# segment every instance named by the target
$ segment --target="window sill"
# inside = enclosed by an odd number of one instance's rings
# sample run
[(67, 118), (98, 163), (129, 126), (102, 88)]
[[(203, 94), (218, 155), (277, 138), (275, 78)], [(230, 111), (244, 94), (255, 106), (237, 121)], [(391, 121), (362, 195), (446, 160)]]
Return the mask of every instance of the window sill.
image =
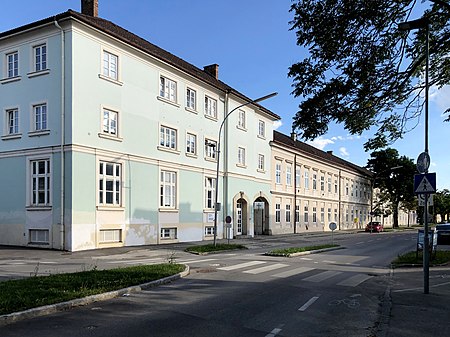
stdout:
[(194, 109), (189, 107), (185, 107), (185, 110), (192, 113), (197, 114), (199, 114), (197, 113), (199, 112)]
[(13, 82), (19, 81), (21, 80), (21, 76), (14, 76), (16, 77), (5, 78), (0, 80), (1, 85), (2, 84), (5, 84)]
[(190, 153), (186, 153), (186, 156), (189, 157), (193, 158), (197, 158), (199, 157), (195, 154)]
[(32, 131), (28, 132), (28, 136), (30, 137), (34, 137), (48, 135), (50, 134), (50, 130), (40, 130), (38, 131)]
[(170, 100), (160, 96), (157, 96), (157, 98), (158, 100), (169, 104), (179, 108), (180, 106), (177, 102), (173, 101)]
[(257, 172), (262, 173), (266, 173), (266, 171), (261, 169), (257, 169)]
[(52, 206), (27, 206), (26, 209), (28, 211), (50, 211), (52, 210)]
[(217, 117), (212, 116), (207, 114), (204, 115), (205, 118), (216, 122), (218, 121)]
[(161, 151), (167, 152), (175, 154), (180, 155), (180, 151), (164, 147), (159, 145), (158, 147), (157, 145), (157, 149)]
[(246, 128), (242, 126), (236, 125), (236, 128), (242, 131), (247, 132), (248, 131), (247, 128)]
[(1, 139), (4, 140), (20, 139), (22, 136), (21, 132), (16, 134), (12, 134), (6, 135), (1, 136)]
[(123, 85), (123, 82), (120, 81), (106, 76), (101, 74), (98, 74), (99, 78), (115, 84), (121, 86)]
[(50, 73), (50, 70), (48, 69), (43, 70), (39, 71), (31, 72), (27, 74), (28, 78), (38, 77), (39, 76), (46, 75)]
[(262, 135), (259, 135), (258, 133), (257, 137), (263, 140), (266, 140), (266, 137)]
[(205, 161), (213, 162), (217, 162), (218, 161), (214, 158), (206, 157), (205, 158), (204, 157)]
[(113, 206), (101, 205), (96, 207), (97, 211), (114, 211), (121, 212), (125, 211), (125, 208), (120, 206)]
[(122, 142), (123, 140), (123, 138), (104, 133), (98, 133), (98, 136), (101, 138), (107, 139), (119, 142)]
[(243, 168), (247, 168), (247, 165), (243, 164), (236, 164), (236, 167)]
[(159, 207), (159, 212), (175, 213), (179, 212), (180, 211), (176, 208), (171, 208)]

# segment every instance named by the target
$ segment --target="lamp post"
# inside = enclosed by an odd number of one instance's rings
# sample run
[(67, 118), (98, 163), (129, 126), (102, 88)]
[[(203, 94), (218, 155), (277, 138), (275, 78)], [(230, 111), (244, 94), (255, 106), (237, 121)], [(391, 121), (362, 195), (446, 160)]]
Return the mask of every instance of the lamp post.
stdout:
[[(404, 31), (409, 31), (411, 30), (425, 28), (426, 32), (425, 53), (426, 58), (425, 77), (425, 153), (428, 154), (428, 132), (429, 98), (429, 30), (430, 22), (427, 16), (416, 20), (404, 22), (398, 25), (399, 30)], [(425, 194), (424, 224), (424, 233), (423, 256), (424, 289), (424, 295), (429, 293), (429, 242), (428, 223), (428, 194)], [(428, 173), (428, 167), (424, 173)], [(439, 3), (441, 1), (435, 1)]]
[(219, 172), (220, 164), (219, 166), (220, 158), (220, 154), (221, 134), (224, 124), (227, 119), (232, 113), (238, 109), (251, 104), (257, 103), (275, 96), (279, 93), (274, 92), (273, 93), (263, 96), (240, 105), (236, 107), (226, 114), (220, 126), (219, 131), (216, 152), (216, 156), (217, 156), (216, 160), (217, 164), (216, 169), (215, 194), (214, 203), (215, 201), (214, 210), (214, 246), (216, 246), (217, 230), (217, 218), (218, 208), (220, 207), (220, 203), (217, 202), (218, 198), (219, 180)]

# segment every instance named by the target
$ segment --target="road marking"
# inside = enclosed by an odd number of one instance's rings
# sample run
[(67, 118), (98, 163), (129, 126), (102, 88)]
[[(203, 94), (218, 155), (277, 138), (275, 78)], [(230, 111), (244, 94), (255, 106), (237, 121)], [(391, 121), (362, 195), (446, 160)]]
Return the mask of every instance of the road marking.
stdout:
[(362, 244), (366, 243), (364, 242), (366, 241), (364, 241), (356, 243), (357, 245)]
[(332, 263), (330, 264), (338, 263), (336, 261), (324, 260), (321, 262), (326, 263)]
[(313, 297), (309, 300), (301, 307), (297, 310), (303, 312), (316, 301), (319, 297), (320, 296), (315, 296)]
[(262, 267), (250, 270), (244, 271), (244, 273), (253, 274), (258, 274), (269, 271), (285, 267), (289, 266), (289, 265), (278, 263), (279, 264), (275, 264)]
[(337, 284), (337, 285), (344, 286), (354, 287), (373, 277), (365, 274), (358, 274), (338, 283)]
[(272, 275), (271, 276), (275, 277), (284, 278), (299, 274), (304, 273), (309, 271), (314, 270), (314, 268), (306, 267), (302, 267), (291, 270)]
[(303, 279), (303, 281), (313, 282), (317, 283), (325, 280), (340, 274), (343, 272), (335, 271), (326, 271), (315, 275), (311, 276)]
[(218, 259), (212, 258), (208, 259), (198, 260), (192, 260), (182, 261), (179, 262), (183, 263), (190, 264), (206, 262), (212, 261), (216, 261)]
[(303, 257), (299, 259), (303, 260), (311, 261), (314, 259), (310, 258)]
[(265, 264), (267, 262), (259, 261), (251, 261), (249, 262), (243, 263), (231, 266), (218, 268), (218, 270), (222, 270), (227, 271), (239, 269), (248, 267), (261, 264)]
[(274, 328), (270, 333), (265, 336), (266, 337), (274, 337), (282, 331), (281, 327), (284, 326), (284, 324), (280, 325), (280, 328)]

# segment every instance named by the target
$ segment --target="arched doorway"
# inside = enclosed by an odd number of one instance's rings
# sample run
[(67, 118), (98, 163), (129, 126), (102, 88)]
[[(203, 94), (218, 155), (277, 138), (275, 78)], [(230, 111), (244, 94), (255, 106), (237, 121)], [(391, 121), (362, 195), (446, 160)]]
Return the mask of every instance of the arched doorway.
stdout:
[(253, 213), (254, 225), (255, 235), (261, 235), (266, 234), (266, 235), (270, 234), (269, 227), (269, 204), (264, 197), (259, 197), (254, 201), (253, 205), (254, 215)]
[(236, 202), (236, 236), (245, 235), (247, 235), (248, 229), (247, 218), (248, 220), (247, 211), (247, 201), (243, 198), (239, 198)]

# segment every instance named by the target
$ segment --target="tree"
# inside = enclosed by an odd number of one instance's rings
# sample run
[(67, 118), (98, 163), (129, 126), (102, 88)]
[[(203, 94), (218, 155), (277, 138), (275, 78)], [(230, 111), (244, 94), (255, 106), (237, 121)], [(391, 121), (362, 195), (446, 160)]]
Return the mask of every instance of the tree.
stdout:
[(397, 150), (390, 148), (372, 152), (366, 167), (374, 173), (373, 183), (373, 187), (380, 190), (379, 199), (384, 209), (383, 213), (389, 214), (393, 214), (393, 227), (398, 228), (398, 213), (400, 205), (405, 205), (412, 202), (415, 198), (413, 187), (414, 175), (416, 172), (416, 167), (412, 159), (402, 156), (400, 157)]
[(435, 217), (437, 214), (441, 215), (441, 221), (443, 220), (447, 220), (447, 222), (450, 218), (450, 191), (447, 189), (443, 189), (445, 190), (439, 191), (434, 195), (433, 200), (433, 205)]
[[(290, 22), (291, 30), (295, 31), (298, 45), (308, 49), (309, 57), (289, 67), (289, 76), (293, 78), (293, 95), (303, 99), (293, 120), (293, 127), (304, 140), (311, 140), (326, 133), (330, 122), (343, 123), (345, 128), (352, 134), (360, 134), (373, 126), (379, 126), (374, 136), (365, 143), (366, 151), (386, 147), (416, 126), (423, 106), (424, 81), (422, 77), (425, 61), (425, 30), (417, 30), (412, 33), (399, 31), (398, 24), (405, 21), (415, 19), (416, 11), (425, 5), (420, 5), (416, 0), (297, 0), (290, 6), (295, 18)], [(450, 7), (449, 0), (429, 0), (431, 7), (423, 11), (423, 15), (430, 19), (430, 84), (439, 88), (450, 83), (450, 58), (446, 57), (450, 49)], [(446, 121), (450, 121), (450, 107), (445, 113), (449, 115)]]

